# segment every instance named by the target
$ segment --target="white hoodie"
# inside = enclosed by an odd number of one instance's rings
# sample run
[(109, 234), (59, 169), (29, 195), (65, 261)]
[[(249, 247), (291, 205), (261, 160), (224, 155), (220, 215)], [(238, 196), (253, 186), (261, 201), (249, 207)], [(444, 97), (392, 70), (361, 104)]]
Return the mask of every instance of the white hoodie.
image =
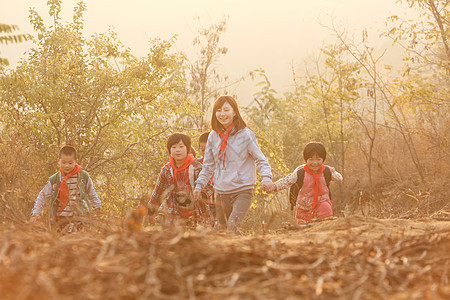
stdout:
[(235, 134), (229, 136), (227, 143), (225, 161), (225, 168), (223, 165), (223, 155), (221, 154), (219, 160), (219, 150), (223, 139), (214, 131), (209, 134), (205, 151), (203, 164), (203, 168), (196, 181), (196, 189), (201, 190), (207, 183), (214, 173), (213, 181), (214, 189), (219, 193), (232, 193), (248, 189), (253, 188), (256, 183), (256, 164), (261, 175), (262, 181), (270, 181), (272, 177), (271, 169), (267, 159), (261, 151), (258, 144), (256, 137), (253, 131), (246, 127)]

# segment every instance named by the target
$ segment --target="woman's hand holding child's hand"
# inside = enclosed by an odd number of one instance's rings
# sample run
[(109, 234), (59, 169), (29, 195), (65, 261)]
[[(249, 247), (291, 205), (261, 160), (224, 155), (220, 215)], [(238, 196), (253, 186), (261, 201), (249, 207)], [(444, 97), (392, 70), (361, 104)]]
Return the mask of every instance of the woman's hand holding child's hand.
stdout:
[(273, 182), (271, 181), (265, 181), (261, 183), (262, 187), (262, 190), (267, 193), (270, 193), (274, 191), (275, 190), (275, 186)]

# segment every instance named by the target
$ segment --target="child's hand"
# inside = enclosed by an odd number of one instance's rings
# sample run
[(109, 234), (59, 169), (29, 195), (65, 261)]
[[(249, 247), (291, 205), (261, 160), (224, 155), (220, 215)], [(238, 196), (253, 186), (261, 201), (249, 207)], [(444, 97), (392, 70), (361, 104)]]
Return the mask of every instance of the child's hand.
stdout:
[(158, 206), (151, 204), (147, 207), (147, 214), (148, 216), (152, 216), (156, 214), (158, 211)]
[(29, 222), (33, 224), (37, 222), (38, 220), (39, 222), (40, 216), (32, 216), (29, 221)]
[(262, 188), (264, 192), (269, 193), (270, 193), (275, 190), (275, 186), (273, 182), (271, 181), (266, 181), (261, 183), (262, 187)]
[(194, 199), (196, 201), (201, 201), (202, 199), (202, 194), (201, 190), (195, 189), (193, 193)]
[(341, 182), (343, 181), (343, 176), (334, 169), (336, 168), (331, 167), (331, 172), (332, 178), (330, 179)]
[(147, 217), (147, 221), (149, 225), (156, 225), (158, 223), (158, 219), (159, 215), (148, 215)]

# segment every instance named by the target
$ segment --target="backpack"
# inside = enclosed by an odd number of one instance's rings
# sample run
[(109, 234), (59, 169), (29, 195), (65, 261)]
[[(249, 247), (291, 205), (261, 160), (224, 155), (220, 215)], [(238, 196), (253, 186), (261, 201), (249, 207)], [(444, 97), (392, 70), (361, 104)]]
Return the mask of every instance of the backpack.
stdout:
[[(301, 189), (302, 188), (305, 174), (305, 170), (302, 167), (298, 169), (297, 174), (297, 181), (290, 187), (289, 192), (289, 196), (290, 210), (293, 210), (296, 205), (298, 194)], [(330, 167), (326, 166), (323, 172), (328, 189), (330, 198), (331, 198), (331, 192), (329, 187), (331, 179), (331, 172)]]

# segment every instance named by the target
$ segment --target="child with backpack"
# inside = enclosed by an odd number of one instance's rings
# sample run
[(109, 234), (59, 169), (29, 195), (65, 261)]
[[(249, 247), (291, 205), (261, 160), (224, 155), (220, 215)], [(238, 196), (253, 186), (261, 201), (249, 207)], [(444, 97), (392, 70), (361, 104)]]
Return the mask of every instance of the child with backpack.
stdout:
[(66, 145), (60, 149), (59, 153), (58, 162), (60, 170), (49, 178), (47, 183), (40, 192), (36, 198), (32, 212), (31, 222), (35, 222), (42, 214), (44, 208), (49, 201), (50, 203), (50, 208), (49, 212), (51, 219), (61, 225), (70, 224), (74, 216), (79, 216), (89, 214), (92, 209), (100, 209), (101, 203), (89, 174), (78, 164), (76, 148)]
[(203, 163), (203, 169), (196, 182), (194, 197), (200, 198), (202, 190), (213, 175), (214, 188), (216, 193), (216, 208), (217, 228), (230, 230), (238, 234), (240, 233), (239, 227), (252, 203), (254, 185), (256, 184), (256, 165), (261, 175), (261, 184), (264, 191), (268, 190), (273, 186), (271, 169), (267, 159), (260, 149), (254, 132), (249, 129), (240, 114), (238, 104), (232, 96), (225, 95), (217, 98), (214, 104), (211, 119), (212, 130), (208, 137)]
[(314, 218), (322, 219), (333, 216), (330, 198), (330, 193), (329, 184), (331, 180), (341, 182), (343, 179), (342, 175), (333, 168), (323, 164), (326, 158), (326, 150), (323, 144), (319, 142), (309, 142), (305, 147), (303, 151), (303, 157), (306, 163), (296, 168), (294, 172), (279, 180), (275, 183), (272, 191), (279, 191), (283, 189), (290, 188), (289, 193), (289, 198), (291, 206), (291, 210), (297, 205), (296, 217), (298, 224), (304, 224), (308, 223)]
[(150, 217), (159, 211), (159, 221), (167, 225), (178, 223), (189, 220), (204, 223), (212, 223), (213, 221), (210, 209), (207, 203), (213, 192), (211, 183), (205, 185), (201, 191), (201, 195), (200, 199), (194, 200), (193, 195), (194, 183), (202, 169), (201, 163), (197, 161), (191, 153), (191, 139), (188, 135), (181, 133), (174, 133), (167, 139), (167, 149), (169, 153), (169, 162), (162, 168), (158, 178), (150, 200), (148, 204), (148, 212)]

